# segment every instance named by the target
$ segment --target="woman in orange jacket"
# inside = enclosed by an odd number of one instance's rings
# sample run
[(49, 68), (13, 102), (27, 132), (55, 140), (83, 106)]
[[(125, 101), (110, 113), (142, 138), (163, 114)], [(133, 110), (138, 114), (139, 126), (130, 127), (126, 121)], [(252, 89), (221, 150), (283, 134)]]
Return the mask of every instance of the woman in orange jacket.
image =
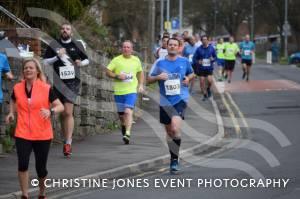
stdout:
[(29, 59), (24, 61), (22, 66), (23, 80), (14, 86), (12, 96), (10, 102), (9, 113), (6, 117), (6, 123), (9, 123), (14, 120), (14, 115), (17, 111), (17, 122), (15, 134), (15, 141), (18, 159), (18, 175), (23, 199), (28, 198), (28, 183), (29, 177), (28, 168), (31, 151), (33, 150), (35, 155), (36, 165), (36, 169), (39, 180), (39, 199), (45, 198), (45, 187), (44, 183), (48, 172), (46, 167), (50, 145), (53, 135), (51, 123), (51, 115), (57, 113), (61, 112), (65, 109), (51, 88), (46, 82), (39, 61), (35, 59)]

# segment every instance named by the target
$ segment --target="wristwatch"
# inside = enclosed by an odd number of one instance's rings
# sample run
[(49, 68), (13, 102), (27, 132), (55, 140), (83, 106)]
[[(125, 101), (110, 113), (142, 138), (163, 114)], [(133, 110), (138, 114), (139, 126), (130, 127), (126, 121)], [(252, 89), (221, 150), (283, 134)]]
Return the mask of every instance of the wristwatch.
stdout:
[(54, 108), (51, 108), (50, 111), (51, 115), (54, 115), (55, 113)]

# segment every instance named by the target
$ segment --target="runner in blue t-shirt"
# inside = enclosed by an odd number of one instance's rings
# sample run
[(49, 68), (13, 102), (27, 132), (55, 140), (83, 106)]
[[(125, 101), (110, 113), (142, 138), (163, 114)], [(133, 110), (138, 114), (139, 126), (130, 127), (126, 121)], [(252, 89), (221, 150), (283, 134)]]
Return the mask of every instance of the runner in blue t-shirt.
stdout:
[[(196, 51), (193, 57), (193, 65), (192, 63), (195, 72), (199, 77), (200, 75), (200, 87), (204, 96), (203, 100), (204, 102), (207, 98), (211, 97), (211, 86), (213, 82), (213, 78), (212, 77), (214, 68), (213, 66), (214, 62), (216, 59), (216, 53), (214, 47), (211, 45), (209, 45), (209, 41), (207, 36), (201, 36), (202, 44)], [(207, 87), (205, 86), (205, 82), (206, 78), (208, 83)]]
[(160, 90), (160, 122), (165, 125), (167, 136), (167, 142), (169, 149), (171, 157), (170, 166), (170, 172), (173, 173), (179, 171), (179, 150), (181, 143), (181, 136), (180, 127), (183, 119), (189, 96), (188, 86), (190, 80), (194, 78), (193, 70), (190, 63), (189, 63), (188, 59), (178, 56), (179, 40), (175, 38), (172, 38), (168, 40), (167, 50), (168, 48), (168, 56), (164, 59), (160, 59), (155, 63), (150, 71), (149, 75), (147, 79), (148, 83), (153, 83), (158, 82)]
[[(189, 61), (192, 65), (193, 57), (193, 56), (198, 47), (196, 44), (196, 38), (194, 36), (190, 36), (187, 41), (189, 43), (184, 47), (183, 52), (183, 56), (187, 58), (188, 58)], [(191, 94), (194, 94), (193, 88), (194, 86), (195, 78), (193, 78), (190, 83), (190, 87), (189, 90)]]
[(5, 77), (10, 80), (14, 79), (13, 78), (13, 75), (12, 75), (8, 60), (6, 55), (2, 53), (0, 53), (0, 121), (2, 121), (2, 117), (1, 119), (2, 113), (2, 106), (3, 100), (2, 83), (2, 74), (5, 74)]
[(252, 61), (254, 53), (255, 46), (253, 42), (251, 41), (250, 40), (250, 36), (248, 35), (245, 36), (245, 41), (241, 42), (240, 45), (240, 52), (242, 60), (243, 73), (242, 77), (244, 80), (246, 76), (246, 81), (249, 81), (250, 71), (250, 69), (252, 65)]

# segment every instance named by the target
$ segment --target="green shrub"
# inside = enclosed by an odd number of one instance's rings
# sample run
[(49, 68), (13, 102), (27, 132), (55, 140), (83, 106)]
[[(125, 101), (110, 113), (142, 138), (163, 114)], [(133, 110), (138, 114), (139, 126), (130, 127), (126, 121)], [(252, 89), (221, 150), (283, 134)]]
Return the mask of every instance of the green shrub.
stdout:
[(106, 124), (106, 129), (110, 130), (111, 131), (118, 129), (120, 126), (118, 123), (119, 122), (111, 121)]
[(1, 138), (0, 142), (3, 146), (3, 148), (4, 152), (8, 153), (12, 151), (14, 144), (14, 139), (13, 139), (16, 126), (15, 122), (14, 124), (8, 125), (5, 130), (5, 136)]
[(3, 146), (3, 148), (4, 152), (8, 153), (12, 151), (14, 145), (14, 141), (12, 137), (8, 136), (4, 136), (6, 137), (1, 138), (1, 143)]
[(105, 38), (107, 36), (108, 32), (106, 28), (104, 26), (100, 25), (97, 23), (95, 18), (89, 15), (85, 14), (82, 20), (83, 20), (84, 24), (90, 29), (92, 34), (101, 38)]
[(286, 57), (281, 57), (279, 61), (280, 64), (283, 65), (287, 65), (288, 63), (288, 59), (284, 58)]

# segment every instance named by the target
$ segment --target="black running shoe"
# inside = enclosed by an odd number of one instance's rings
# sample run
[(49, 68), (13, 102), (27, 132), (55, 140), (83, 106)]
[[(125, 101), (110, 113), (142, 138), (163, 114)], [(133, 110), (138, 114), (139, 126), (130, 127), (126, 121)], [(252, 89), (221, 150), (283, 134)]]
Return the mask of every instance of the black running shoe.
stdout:
[(130, 135), (124, 135), (123, 138), (124, 144), (127, 145), (130, 143)]
[(245, 79), (246, 75), (245, 71), (244, 73), (243, 71), (242, 79)]
[(123, 137), (126, 133), (126, 127), (122, 125), (121, 129), (122, 135)]
[(212, 95), (211, 89), (208, 87), (207, 90), (207, 96), (209, 99)]

